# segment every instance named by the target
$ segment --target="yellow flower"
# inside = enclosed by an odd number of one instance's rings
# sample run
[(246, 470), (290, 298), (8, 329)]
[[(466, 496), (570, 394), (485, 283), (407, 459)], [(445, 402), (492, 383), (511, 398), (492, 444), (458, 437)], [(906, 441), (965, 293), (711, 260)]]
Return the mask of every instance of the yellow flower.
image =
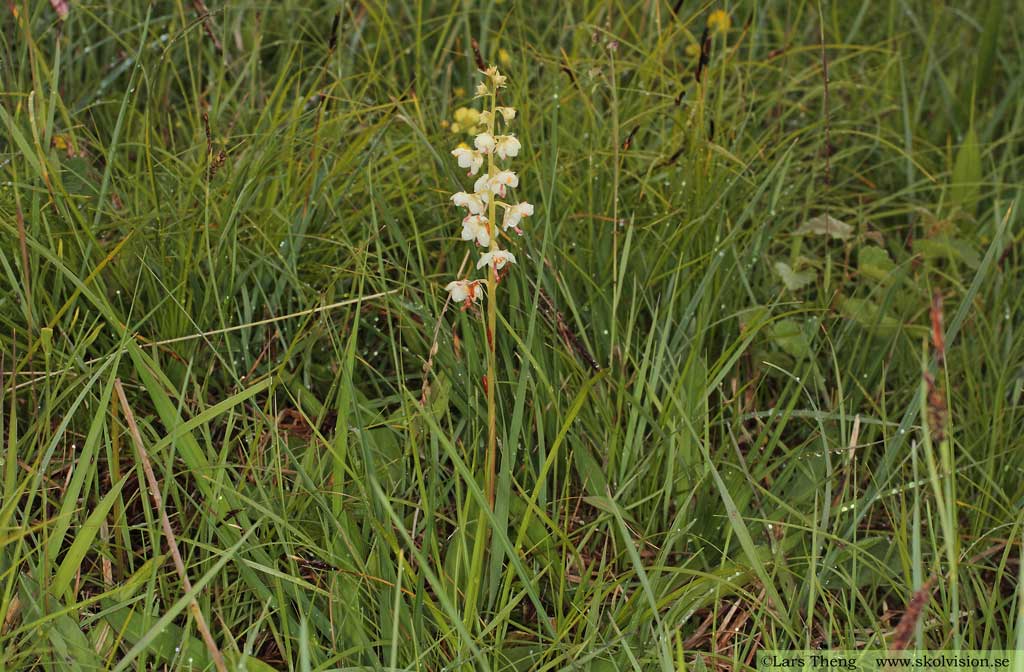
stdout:
[(690, 43), (686, 48), (685, 52), (687, 56), (694, 59), (699, 57), (701, 53), (701, 46), (695, 43)]
[(503, 65), (507, 66), (510, 64), (511, 58), (509, 53), (506, 49), (502, 48), (498, 52), (498, 56), (499, 62)]
[(471, 108), (461, 107), (456, 109), (453, 116), (456, 123), (465, 128), (475, 127), (478, 124), (480, 115), (479, 111)]
[(453, 94), (457, 97), (463, 97), (465, 94), (465, 88), (460, 86), (459, 87), (455, 87), (453, 90)]
[(731, 26), (731, 19), (728, 13), (723, 10), (716, 10), (710, 14), (707, 20), (707, 26), (714, 32), (719, 33), (728, 31)]

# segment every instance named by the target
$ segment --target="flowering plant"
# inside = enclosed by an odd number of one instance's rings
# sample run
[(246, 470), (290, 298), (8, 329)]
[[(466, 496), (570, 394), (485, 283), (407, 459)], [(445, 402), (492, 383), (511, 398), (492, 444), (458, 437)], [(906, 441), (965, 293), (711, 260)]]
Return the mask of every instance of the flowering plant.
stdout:
[[(463, 278), (452, 281), (446, 287), (452, 301), (463, 304), (463, 309), (471, 308), (486, 290), (487, 310), (485, 325), (488, 359), (488, 372), (484, 381), (488, 410), (488, 498), (493, 509), (496, 456), (495, 347), (496, 311), (496, 291), (501, 280), (516, 262), (515, 254), (502, 248), (498, 239), (510, 230), (522, 236), (521, 221), (534, 214), (534, 206), (525, 201), (511, 202), (511, 190), (519, 187), (519, 178), (516, 173), (498, 164), (517, 156), (522, 146), (514, 134), (508, 133), (508, 127), (516, 116), (515, 108), (497, 105), (499, 89), (505, 88), (507, 78), (493, 66), (482, 71), (485, 78), (476, 88), (476, 98), (483, 100), (483, 107), (477, 118), (478, 129), (473, 148), (461, 145), (450, 152), (469, 176), (476, 176), (486, 165), (486, 169), (475, 181), (472, 192), (459, 191), (451, 196), (451, 202), (467, 211), (461, 223), (461, 239), (474, 243), (482, 251), (475, 266), (477, 270), (486, 268), (484, 280)], [(501, 232), (496, 226), (499, 207), (502, 211)]]

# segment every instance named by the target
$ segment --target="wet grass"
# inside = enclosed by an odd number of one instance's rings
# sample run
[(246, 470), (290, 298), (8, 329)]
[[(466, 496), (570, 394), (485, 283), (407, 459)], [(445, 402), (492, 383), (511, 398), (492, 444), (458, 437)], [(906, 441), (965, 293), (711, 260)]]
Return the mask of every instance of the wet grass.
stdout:
[[(703, 30), (717, 3), (262, 3), (232, 0), (200, 18), (195, 3), (72, 3), (63, 22), (48, 3), (14, 2), (0, 9), (0, 293), (2, 496), (0, 507), (0, 655), (9, 669), (213, 669), (213, 649), (247, 669), (676, 670), (694, 664), (744, 670), (758, 648), (886, 648), (892, 645), (1011, 649), (1024, 636), (1019, 575), (1024, 493), (1024, 326), (1020, 208), (1024, 111), (1021, 24), (1001, 3), (732, 3), (728, 31)], [(475, 36), (485, 58), (508, 72), (523, 151), (516, 163), (537, 213), (512, 248), (520, 262), (499, 295), (498, 505), (485, 507), (485, 349), (479, 315), (445, 305), (443, 289), (467, 252), (448, 195), (466, 185), (448, 150), (469, 137), (450, 132), (455, 109), (472, 104)], [(922, 586), (923, 607), (898, 634), (898, 625)]]

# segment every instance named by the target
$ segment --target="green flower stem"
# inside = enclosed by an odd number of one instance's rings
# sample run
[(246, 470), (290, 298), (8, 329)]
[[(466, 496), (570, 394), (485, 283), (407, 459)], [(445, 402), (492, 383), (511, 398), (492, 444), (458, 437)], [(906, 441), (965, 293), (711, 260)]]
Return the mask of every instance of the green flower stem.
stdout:
[[(486, 488), (490, 509), (494, 510), (496, 474), (496, 313), (496, 301), (497, 281), (495, 268), (488, 266), (486, 270), (487, 274), (487, 324), (486, 328), (488, 363), (486, 392), (487, 396), (488, 421), (487, 472)], [(493, 251), (499, 249), (495, 224), (496, 206), (493, 192), (488, 199), (488, 227), (490, 240), (489, 249)], [(491, 92), (490, 101), (491, 121), (489, 130), (493, 134), (495, 130), (496, 96), (497, 88), (495, 85)], [(488, 157), (488, 175), (494, 175), (494, 152), (489, 152)]]

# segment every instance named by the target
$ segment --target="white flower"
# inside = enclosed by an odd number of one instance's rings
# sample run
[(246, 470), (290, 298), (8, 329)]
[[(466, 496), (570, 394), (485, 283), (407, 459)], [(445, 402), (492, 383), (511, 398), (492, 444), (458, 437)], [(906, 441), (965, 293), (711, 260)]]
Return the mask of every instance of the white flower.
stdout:
[(490, 191), (504, 198), (506, 191), (506, 187), (517, 188), (519, 181), (517, 175), (512, 171), (503, 170), (489, 177), (487, 183)]
[(485, 96), (489, 94), (489, 89), (486, 83), (482, 82), (476, 85), (476, 96)]
[(495, 138), (494, 152), (503, 160), (510, 157), (515, 157), (519, 152), (521, 145), (517, 138), (513, 135), (501, 135)]
[(459, 167), (470, 169), (468, 175), (475, 175), (479, 170), (483, 163), (483, 156), (480, 152), (464, 147), (458, 147), (450, 153), (457, 158)]
[(462, 232), (461, 236), (463, 240), (468, 241), (475, 239), (478, 245), (482, 246), (486, 246), (490, 244), (490, 236), (488, 224), (488, 218), (482, 215), (474, 214), (464, 218), (462, 222)]
[(494, 136), (485, 132), (476, 136), (474, 143), (477, 149), (482, 154), (488, 154), (494, 151), (496, 144), (496, 140)]
[(490, 176), (487, 174), (483, 174), (474, 182), (474, 192), (479, 195), (485, 195), (489, 193), (489, 182)]
[(507, 207), (505, 211), (503, 222), (503, 227), (505, 230), (512, 228), (521, 235), (522, 231), (519, 229), (518, 225), (522, 218), (530, 216), (534, 214), (534, 205), (524, 201)]
[(506, 186), (517, 188), (519, 181), (517, 175), (512, 171), (505, 170), (492, 175), (483, 174), (476, 181), (474, 185), (474, 190), (479, 197), (486, 203), (488, 198), (488, 194), (494, 193), (504, 198)]
[(480, 285), (479, 281), (457, 280), (449, 283), (444, 289), (449, 292), (451, 300), (457, 303), (462, 301), (468, 305), (476, 301), (480, 293)]
[(492, 114), (489, 110), (484, 110), (479, 113), (479, 124), (489, 129), (493, 129), (493, 119)]
[(484, 74), (492, 81), (496, 88), (504, 87), (507, 77), (501, 74), (496, 66), (491, 66), (484, 71)]
[(510, 252), (503, 250), (496, 250), (482, 254), (475, 268), (480, 269), (487, 265), (489, 265), (497, 271), (503, 268), (507, 263), (516, 263), (515, 256)]
[(467, 208), (471, 214), (479, 215), (485, 211), (487, 199), (486, 194), (475, 193), (471, 194), (464, 192), (459, 192), (452, 195), (451, 199), (456, 206)]
[(505, 123), (509, 123), (515, 118), (516, 114), (516, 110), (512, 107), (508, 107), (498, 106), (496, 109), (502, 116), (505, 122)]

